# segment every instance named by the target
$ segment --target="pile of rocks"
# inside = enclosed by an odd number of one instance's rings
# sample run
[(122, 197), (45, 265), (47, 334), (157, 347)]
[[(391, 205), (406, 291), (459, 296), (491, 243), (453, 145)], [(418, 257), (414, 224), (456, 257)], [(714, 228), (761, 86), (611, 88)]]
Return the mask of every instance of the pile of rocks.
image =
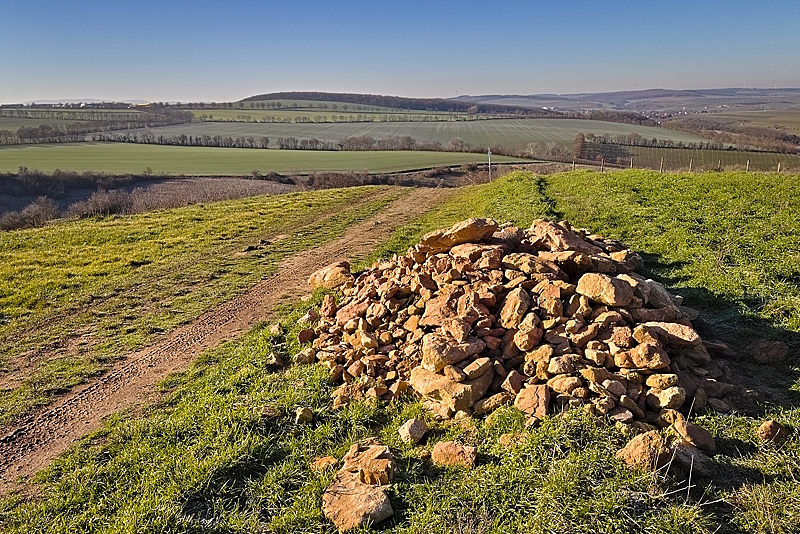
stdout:
[(312, 345), (295, 356), (296, 363), (322, 363), (342, 385), (333, 393), (334, 408), (368, 396), (389, 401), (410, 387), (438, 419), (486, 414), (511, 402), (533, 419), (579, 404), (599, 417), (639, 427), (643, 431), (671, 425), (690, 409), (731, 410), (723, 398), (731, 392), (730, 369), (718, 357), (730, 350), (722, 343), (704, 342), (691, 325), (698, 312), (682, 305), (682, 297), (671, 295), (661, 284), (635, 273), (643, 259), (620, 243), (568, 225), (538, 219), (528, 230), (497, 223), (490, 219), (469, 219), (446, 229), (429, 232), (403, 256), (377, 263), (354, 278), (344, 261), (312, 274), (309, 285), (340, 290), (341, 302), (327, 294), (319, 311), (312, 309), (300, 320), (309, 326), (300, 333), (300, 341)]

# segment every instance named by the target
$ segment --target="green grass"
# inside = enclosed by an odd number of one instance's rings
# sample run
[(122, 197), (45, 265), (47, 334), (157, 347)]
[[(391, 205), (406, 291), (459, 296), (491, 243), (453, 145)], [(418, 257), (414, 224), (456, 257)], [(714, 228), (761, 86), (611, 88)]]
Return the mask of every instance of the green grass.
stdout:
[[(219, 176), (250, 175), (254, 169), (264, 174), (271, 172), (286, 173), (308, 173), (314, 171), (365, 171), (373, 173), (390, 172), (485, 161), (485, 156), (480, 154), (437, 152), (337, 152), (165, 146), (116, 143), (86, 143), (79, 144), (39, 145), (19, 147), (0, 147), (0, 172), (15, 172), (22, 166), (50, 173), (57, 169), (82, 172), (87, 171), (115, 174), (140, 173), (149, 167), (154, 173)], [(515, 161), (511, 158), (496, 155), (495, 162)]]
[[(672, 470), (667, 476), (650, 477), (625, 469), (613, 454), (628, 439), (614, 427), (597, 426), (579, 411), (545, 419), (539, 428), (525, 432), (520, 412), (504, 407), (487, 419), (437, 424), (419, 449), (400, 443), (395, 430), (410, 416), (424, 414), (411, 397), (389, 407), (359, 404), (335, 413), (329, 407), (330, 384), (325, 372), (317, 366), (292, 366), (284, 374), (268, 370), (263, 355), (273, 351), (287, 359), (297, 350), (295, 319), (320, 300), (319, 293), (311, 302), (288, 309), (285, 321), (292, 329), (282, 338), (260, 328), (203, 356), (192, 368), (163, 382), (164, 400), (139, 419), (122, 414), (76, 446), (37, 477), (41, 495), (29, 503), (14, 497), (0, 505), (0, 525), (10, 532), (334, 532), (321, 514), (321, 496), (333, 473), (314, 474), (307, 465), (315, 456), (331, 454), (340, 458), (354, 440), (374, 435), (393, 449), (400, 472), (388, 490), (396, 515), (377, 529), (384, 532), (510, 532), (793, 533), (800, 524), (800, 412), (798, 359), (793, 355), (788, 365), (765, 369), (740, 360), (731, 362), (744, 384), (760, 380), (766, 392), (763, 417), (774, 417), (793, 430), (790, 440), (779, 447), (760, 444), (754, 434), (761, 417), (701, 415), (695, 419), (715, 436), (720, 453), (713, 457), (714, 479), (692, 479), (696, 487), (687, 495), (685, 480)], [(704, 313), (703, 336), (714, 334), (736, 347), (753, 335), (784, 338), (795, 352), (800, 345), (796, 278), (800, 270), (798, 180), (730, 173), (678, 175), (633, 171), (612, 173), (578, 172), (539, 177), (517, 172), (491, 184), (469, 188), (397, 233), (375, 254), (402, 251), (424, 231), (469, 216), (490, 216), (527, 226), (537, 216), (564, 218), (630, 244), (645, 255), (645, 272), (667, 282)], [(478, 467), (472, 471), (436, 468), (419, 453), (443, 439), (456, 439), (479, 447)], [(290, 414), (298, 404), (314, 409), (314, 424), (294, 428)], [(263, 422), (256, 413), (265, 405), (281, 409), (285, 416)], [(504, 449), (498, 438), (509, 431), (523, 434), (521, 444)]]
[(510, 150), (523, 150), (532, 142), (537, 142), (542, 149), (549, 141), (570, 148), (577, 132), (616, 135), (627, 135), (635, 132), (646, 138), (655, 138), (687, 142), (701, 142), (703, 138), (687, 133), (657, 128), (599, 121), (572, 119), (494, 119), (490, 120), (435, 122), (393, 122), (320, 124), (316, 123), (290, 124), (250, 123), (195, 123), (162, 127), (152, 130), (160, 135), (174, 136), (183, 134), (197, 136), (208, 135), (269, 137), (273, 143), (279, 137), (313, 138), (335, 142), (342, 138), (353, 136), (369, 136), (378, 139), (394, 136), (410, 136), (420, 142), (439, 140), (445, 147), (452, 138), (459, 137), (471, 145), (490, 146), (500, 145)]
[[(0, 233), (0, 368), (14, 376), (17, 386), (0, 392), (0, 424), (7, 423), (34, 405), (47, 402), (53, 391), (67, 388), (104, 369), (111, 360), (143, 345), (165, 331), (187, 322), (271, 273), (283, 258), (338, 237), (353, 223), (373, 214), (406, 190), (367, 187), (260, 197), (134, 215), (60, 223), (45, 228)], [(41, 351), (49, 357), (32, 371), (20, 368), (19, 359)], [(264, 237), (276, 242), (249, 254), (240, 253), (245, 246), (256, 244)]]

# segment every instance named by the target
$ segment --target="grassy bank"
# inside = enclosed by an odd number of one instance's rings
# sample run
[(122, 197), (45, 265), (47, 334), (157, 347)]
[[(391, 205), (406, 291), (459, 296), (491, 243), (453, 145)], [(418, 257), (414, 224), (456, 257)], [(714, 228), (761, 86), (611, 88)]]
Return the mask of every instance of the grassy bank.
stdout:
[[(0, 395), (0, 423), (6, 423), (33, 405), (46, 402), (53, 391), (63, 390), (104, 369), (108, 362), (144, 344), (164, 332), (189, 321), (215, 305), (226, 300), (272, 272), (283, 258), (340, 236), (353, 223), (371, 215), (405, 192), (401, 189), (366, 187), (275, 196), (265, 196), (147, 213), (140, 215), (79, 220), (37, 229), (0, 233), (0, 363), (9, 379)], [(253, 251), (243, 254), (244, 247), (258, 245)]]
[[(800, 269), (798, 185), (793, 180), (738, 174), (663, 175), (635, 171), (616, 173), (578, 172), (539, 177), (519, 172), (487, 185), (472, 187), (398, 232), (375, 255), (402, 252), (425, 231), (470, 216), (489, 216), (526, 225), (539, 216), (563, 218), (607, 236), (620, 238), (645, 255), (645, 273), (666, 281), (704, 315), (697, 325), (704, 337), (719, 337), (738, 348), (753, 336), (785, 339), (793, 350), (789, 363), (773, 367), (754, 366), (745, 358), (730, 361), (743, 383), (759, 388), (763, 395), (754, 414), (725, 416), (704, 413), (693, 419), (713, 433), (720, 453), (713, 457), (713, 479), (692, 479), (693, 489), (673, 472), (655, 478), (625, 469), (613, 454), (628, 439), (614, 427), (598, 426), (575, 410), (567, 416), (546, 418), (540, 427), (526, 432), (520, 412), (505, 407), (486, 419), (431, 424), (432, 432), (419, 449), (400, 443), (395, 430), (410, 416), (423, 414), (421, 406), (410, 398), (391, 406), (356, 405), (335, 413), (329, 407), (330, 381), (317, 366), (291, 366), (284, 374), (269, 370), (265, 355), (273, 352), (287, 359), (297, 350), (296, 326), (283, 338), (261, 328), (202, 357), (189, 371), (164, 381), (165, 399), (141, 419), (120, 415), (40, 474), (41, 496), (30, 503), (11, 498), (0, 507), (0, 525), (13, 532), (334, 532), (321, 511), (321, 496), (334, 472), (315, 473), (308, 468), (314, 456), (331, 454), (340, 458), (354, 440), (375, 435), (393, 449), (400, 473), (388, 491), (396, 514), (377, 529), (388, 532), (553, 532), (730, 532), (796, 532), (800, 521), (800, 409), (797, 350), (800, 346), (796, 278)], [(478, 467), (472, 471), (435, 467), (420, 453), (442, 439), (457, 439), (479, 448)], [(774, 417), (794, 431), (790, 440), (778, 447), (761, 444), (754, 433), (763, 417)], [(313, 424), (295, 428), (291, 419), (295, 406), (310, 406), (316, 415)], [(288, 325), (322, 297), (286, 311)], [(263, 420), (258, 414), (264, 405), (281, 410), (282, 417)], [(499, 437), (510, 432), (519, 434), (519, 444), (503, 445)]]

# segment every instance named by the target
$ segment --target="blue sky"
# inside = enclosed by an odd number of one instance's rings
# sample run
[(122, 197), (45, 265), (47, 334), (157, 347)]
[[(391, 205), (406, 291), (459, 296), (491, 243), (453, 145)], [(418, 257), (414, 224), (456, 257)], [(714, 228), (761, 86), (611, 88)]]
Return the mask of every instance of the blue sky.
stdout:
[(427, 97), (451, 97), (457, 94), (517, 94), (594, 92), (645, 88), (800, 87), (800, 1), (676, 0), (496, 1), (492, 2), (456, 1), (184, 1), (0, 0), (0, 103), (71, 98), (136, 99), (163, 101), (227, 101), (267, 92), (298, 90), (371, 93)]

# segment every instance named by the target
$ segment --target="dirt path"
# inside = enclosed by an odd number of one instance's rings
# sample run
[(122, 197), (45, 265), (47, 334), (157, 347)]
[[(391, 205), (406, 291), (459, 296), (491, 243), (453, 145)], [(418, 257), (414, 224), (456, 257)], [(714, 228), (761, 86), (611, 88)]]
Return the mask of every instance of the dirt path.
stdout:
[(33, 475), (84, 435), (100, 427), (104, 418), (118, 411), (144, 405), (157, 398), (153, 386), (170, 373), (187, 368), (201, 353), (245, 332), (256, 323), (270, 318), (275, 304), (286, 298), (295, 299), (308, 292), (307, 279), (312, 272), (335, 261), (366, 255), (397, 228), (425, 211), (451, 193), (447, 190), (416, 189), (394, 202), (377, 215), (349, 228), (343, 237), (325, 245), (287, 258), (273, 275), (263, 280), (238, 297), (206, 312), (196, 320), (175, 330), (148, 348), (128, 355), (103, 375), (73, 390), (9, 429), (0, 439), (0, 495), (18, 487), (17, 477)]

